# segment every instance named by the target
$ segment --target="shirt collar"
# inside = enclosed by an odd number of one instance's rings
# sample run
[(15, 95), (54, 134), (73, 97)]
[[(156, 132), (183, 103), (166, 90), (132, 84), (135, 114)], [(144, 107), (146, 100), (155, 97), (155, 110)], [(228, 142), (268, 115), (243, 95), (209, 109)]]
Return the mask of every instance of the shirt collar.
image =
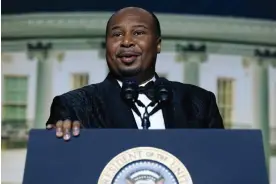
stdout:
[[(148, 83), (152, 81), (155, 81), (156, 79), (155, 75), (154, 77), (153, 77), (149, 80), (138, 86), (144, 86)], [(118, 80), (117, 81), (119, 84), (121, 88), (122, 86), (122, 82)]]

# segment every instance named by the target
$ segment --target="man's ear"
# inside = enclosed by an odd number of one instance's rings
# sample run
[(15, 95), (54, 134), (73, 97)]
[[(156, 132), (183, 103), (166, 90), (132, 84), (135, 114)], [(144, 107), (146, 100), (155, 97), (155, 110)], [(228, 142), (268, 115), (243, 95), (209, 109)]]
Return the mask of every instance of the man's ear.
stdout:
[(160, 53), (161, 51), (161, 44), (162, 40), (160, 36), (157, 40), (157, 53)]

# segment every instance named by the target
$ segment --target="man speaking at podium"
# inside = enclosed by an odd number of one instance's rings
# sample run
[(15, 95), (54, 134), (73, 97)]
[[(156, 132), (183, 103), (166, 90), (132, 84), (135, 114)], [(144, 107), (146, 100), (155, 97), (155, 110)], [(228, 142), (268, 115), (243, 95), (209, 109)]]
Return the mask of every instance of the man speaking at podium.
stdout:
[[(222, 119), (217, 106), (214, 93), (213, 93), (192, 85), (169, 81), (163, 78), (159, 78), (155, 70), (157, 55), (161, 50), (161, 33), (159, 21), (155, 15), (143, 9), (134, 7), (128, 7), (120, 10), (111, 16), (106, 27), (106, 59), (110, 72), (103, 82), (86, 86), (55, 97), (51, 105), (50, 116), (46, 124), (47, 129), (56, 128), (57, 137), (62, 137), (66, 140), (70, 139), (71, 135), (76, 136), (80, 134), (80, 128), (119, 128), (160, 129), (183, 128), (224, 128)], [(154, 109), (155, 113), (150, 113)], [(146, 108), (143, 106), (151, 106)]]

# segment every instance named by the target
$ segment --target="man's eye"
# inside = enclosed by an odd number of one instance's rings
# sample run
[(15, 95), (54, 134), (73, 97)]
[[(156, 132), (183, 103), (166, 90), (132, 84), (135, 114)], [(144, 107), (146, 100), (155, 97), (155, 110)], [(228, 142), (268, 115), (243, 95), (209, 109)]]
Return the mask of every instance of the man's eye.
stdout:
[(142, 35), (146, 33), (143, 31), (136, 31), (135, 30), (134, 35)]
[(117, 37), (122, 36), (122, 33), (113, 33), (112, 36)]

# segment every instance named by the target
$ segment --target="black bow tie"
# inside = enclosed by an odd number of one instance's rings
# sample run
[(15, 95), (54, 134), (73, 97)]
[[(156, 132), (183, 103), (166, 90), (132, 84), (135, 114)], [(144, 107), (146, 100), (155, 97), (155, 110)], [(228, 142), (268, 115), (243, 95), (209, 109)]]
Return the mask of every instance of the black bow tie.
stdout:
[(138, 90), (139, 94), (145, 94), (149, 99), (153, 101), (154, 99), (154, 83), (155, 82), (151, 81), (149, 82), (144, 86), (140, 86)]

